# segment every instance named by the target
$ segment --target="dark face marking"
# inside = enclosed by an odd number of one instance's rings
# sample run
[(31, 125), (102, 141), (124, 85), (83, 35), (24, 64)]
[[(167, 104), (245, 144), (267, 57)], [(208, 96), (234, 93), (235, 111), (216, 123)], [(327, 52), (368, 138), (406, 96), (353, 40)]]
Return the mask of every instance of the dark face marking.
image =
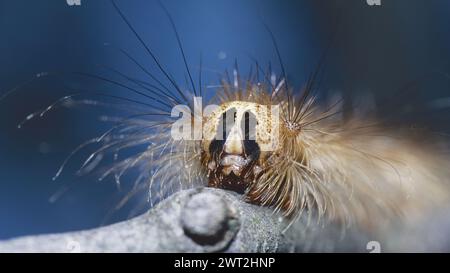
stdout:
[[(240, 124), (239, 125), (240, 134), (241, 138), (238, 140), (238, 144), (234, 143), (235, 146), (239, 146), (239, 149), (232, 150), (238, 152), (228, 153), (229, 149), (225, 149), (230, 137), (237, 137), (235, 136), (230, 136), (232, 129), (235, 125), (237, 117), (235, 108), (231, 108), (227, 112), (223, 113), (217, 129), (216, 138), (212, 140), (209, 147), (210, 159), (208, 163), (208, 168), (210, 173), (209, 180), (209, 186), (221, 188), (235, 191), (243, 194), (250, 184), (257, 176), (259, 172), (255, 171), (259, 168), (257, 164), (260, 154), (260, 148), (256, 141), (256, 117), (250, 112), (245, 112)], [(236, 134), (235, 130), (232, 134)]]

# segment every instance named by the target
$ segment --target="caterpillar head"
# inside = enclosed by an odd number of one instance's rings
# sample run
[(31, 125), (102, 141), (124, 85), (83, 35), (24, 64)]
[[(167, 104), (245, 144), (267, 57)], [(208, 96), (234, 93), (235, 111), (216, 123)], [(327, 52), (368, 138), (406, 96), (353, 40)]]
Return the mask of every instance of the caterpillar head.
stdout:
[(239, 101), (232, 101), (223, 103), (208, 115), (205, 115), (203, 123), (203, 138), (201, 146), (202, 150), (202, 165), (206, 167), (208, 172), (209, 186), (233, 190), (242, 193), (246, 192), (250, 185), (255, 182), (258, 177), (263, 174), (273, 157), (280, 149), (278, 138), (279, 127), (277, 110), (273, 107), (253, 102)]

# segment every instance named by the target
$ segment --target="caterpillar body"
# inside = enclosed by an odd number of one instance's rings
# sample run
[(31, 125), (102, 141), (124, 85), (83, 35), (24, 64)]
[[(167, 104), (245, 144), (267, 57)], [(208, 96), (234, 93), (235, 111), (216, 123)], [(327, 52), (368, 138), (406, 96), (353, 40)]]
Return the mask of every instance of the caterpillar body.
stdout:
[[(104, 118), (116, 124), (105, 133), (81, 145), (70, 155), (56, 174), (56, 179), (74, 154), (88, 145), (99, 144), (100, 148), (91, 154), (82, 164), (79, 174), (91, 172), (110, 154), (115, 162), (101, 171), (100, 180), (112, 175), (119, 184), (123, 176), (133, 171), (137, 173), (131, 192), (125, 197), (124, 202), (137, 192), (148, 191), (148, 201), (153, 205), (177, 190), (200, 186), (207, 186), (236, 191), (249, 203), (269, 207), (285, 216), (291, 224), (301, 216), (330, 225), (359, 228), (377, 235), (395, 225), (414, 225), (430, 212), (448, 203), (450, 198), (450, 157), (446, 149), (447, 141), (443, 138), (411, 128), (390, 126), (382, 118), (358, 116), (339, 116), (344, 101), (337, 100), (325, 105), (317, 101), (315, 73), (300, 90), (289, 86), (284, 70), (281, 77), (274, 77), (270, 71), (257, 70), (244, 79), (235, 67), (232, 77), (224, 75), (211, 102), (218, 106), (206, 115), (197, 116), (195, 97), (202, 96), (202, 82), (197, 91), (188, 67), (179, 35), (175, 32), (192, 87), (189, 93), (181, 88), (166, 71), (155, 55), (143, 41), (114, 1), (110, 2), (147, 51), (170, 85), (166, 85), (152, 75), (136, 60), (126, 55), (152, 78), (152, 85), (126, 76), (131, 86), (86, 73), (80, 74), (124, 88), (146, 98), (150, 103), (99, 93), (94, 95), (127, 101), (130, 105), (130, 115), (122, 119)], [(173, 138), (173, 127), (180, 117), (173, 115), (172, 108), (184, 104), (182, 115), (193, 121), (201, 119), (200, 138)], [(30, 115), (25, 120), (44, 115), (58, 105), (88, 104), (93, 101), (75, 100), (81, 93), (62, 98), (43, 110)], [(263, 148), (271, 137), (277, 138), (270, 150)], [(132, 155), (122, 156), (122, 151), (138, 148)], [(279, 110), (277, 117), (269, 110), (276, 106)]]

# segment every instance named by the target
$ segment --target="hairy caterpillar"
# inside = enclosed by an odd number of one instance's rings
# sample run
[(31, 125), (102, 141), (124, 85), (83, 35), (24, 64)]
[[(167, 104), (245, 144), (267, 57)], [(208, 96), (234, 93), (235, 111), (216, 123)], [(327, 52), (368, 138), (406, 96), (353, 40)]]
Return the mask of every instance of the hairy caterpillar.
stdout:
[[(285, 74), (272, 80), (272, 73), (258, 69), (244, 80), (236, 68), (229, 79), (226, 75), (217, 90), (217, 96), (212, 102), (220, 107), (208, 116), (203, 117), (205, 140), (174, 140), (171, 135), (171, 129), (176, 119), (169, 114), (175, 105), (184, 104), (194, 113), (193, 95), (202, 95), (201, 83), (196, 86), (190, 74), (191, 93), (184, 91), (168, 74), (164, 75), (170, 86), (161, 83), (161, 79), (155, 79), (151, 85), (128, 77), (127, 90), (144, 94), (147, 101), (128, 101), (132, 106), (133, 115), (118, 121), (116, 125), (104, 134), (85, 143), (101, 145), (99, 150), (90, 155), (82, 165), (80, 173), (92, 172), (109, 153), (117, 161), (103, 171), (100, 179), (111, 176), (120, 182), (123, 176), (135, 169), (138, 173), (132, 193), (143, 189), (149, 191), (149, 201), (154, 204), (179, 188), (208, 185), (237, 191), (243, 194), (248, 202), (269, 206), (291, 218), (315, 213), (318, 219), (350, 225), (362, 226), (368, 229), (379, 229), (387, 221), (409, 221), (440, 204), (448, 201), (447, 171), (448, 157), (437, 145), (440, 140), (430, 136), (411, 136), (414, 130), (387, 127), (379, 120), (361, 120), (359, 116), (339, 120), (335, 114), (339, 112), (340, 102), (332, 103), (329, 107), (320, 105), (313, 94), (315, 80), (313, 76), (301, 91), (286, 84)], [(260, 152), (260, 144), (246, 136), (252, 130), (248, 124), (252, 118), (256, 119), (255, 133), (265, 132), (269, 127), (263, 107), (277, 104), (281, 106), (280, 135), (280, 145), (272, 151)], [(75, 104), (77, 95), (72, 95), (29, 117), (43, 115), (59, 104)], [(221, 139), (216, 138), (223, 123), (228, 117), (232, 117), (232, 126)], [(140, 151), (124, 158), (121, 152), (137, 146)], [(151, 50), (147, 48), (156, 65), (166, 71)], [(93, 102), (85, 100), (79, 102), (85, 104)], [(112, 96), (107, 94), (97, 94), (101, 96)]]

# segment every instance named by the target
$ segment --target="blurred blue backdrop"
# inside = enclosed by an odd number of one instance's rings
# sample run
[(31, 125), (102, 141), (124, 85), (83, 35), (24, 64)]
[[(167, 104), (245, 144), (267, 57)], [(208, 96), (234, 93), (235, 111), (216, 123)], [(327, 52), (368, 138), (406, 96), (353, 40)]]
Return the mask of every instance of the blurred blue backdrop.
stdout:
[[(272, 61), (275, 71), (280, 71), (272, 41), (263, 24), (270, 26), (276, 37), (291, 84), (299, 88), (316, 66), (339, 23), (335, 39), (329, 52), (321, 88), (325, 90), (338, 90), (349, 99), (360, 92), (371, 92), (378, 103), (383, 103), (382, 98), (393, 94), (405, 86), (409, 91), (400, 98), (419, 109), (426, 101), (450, 97), (450, 0), (382, 0), (382, 6), (368, 6), (365, 0), (323, 0), (287, 1), (265, 0), (166, 0), (165, 4), (175, 20), (193, 73), (198, 76), (200, 55), (203, 59), (204, 84), (217, 84), (218, 74), (232, 68), (236, 59), (244, 76), (256, 58), (263, 67)], [(81, 143), (104, 132), (109, 127), (96, 119), (98, 115), (112, 110), (84, 107), (69, 109), (57, 109), (42, 119), (35, 119), (19, 130), (16, 125), (30, 113), (45, 107), (55, 100), (69, 93), (63, 86), (67, 85), (111, 92), (133, 98), (137, 97), (106, 83), (73, 76), (62, 75), (41, 78), (26, 85), (0, 102), (0, 239), (22, 235), (58, 232), (98, 227), (123, 192), (119, 192), (113, 181), (98, 182), (92, 177), (75, 178), (76, 162), (56, 182), (51, 179), (66, 156)], [(41, 72), (53, 72), (88, 71), (99, 74), (106, 73), (98, 65), (107, 65), (133, 76), (146, 79), (146, 75), (113, 47), (125, 49), (153, 72), (162, 77), (143, 48), (107, 0), (81, 0), (81, 6), (69, 6), (65, 0), (0, 0), (0, 95)], [(185, 85), (185, 71), (175, 37), (167, 17), (155, 1), (134, 0), (130, 1), (118, 0), (117, 3), (163, 64), (181, 84)], [(435, 125), (445, 132), (448, 126), (448, 105), (419, 117), (428, 125)], [(109, 219), (108, 223), (125, 219), (131, 207), (125, 207)], [(53, 195), (68, 186), (64, 194), (54, 202), (49, 201)]]

